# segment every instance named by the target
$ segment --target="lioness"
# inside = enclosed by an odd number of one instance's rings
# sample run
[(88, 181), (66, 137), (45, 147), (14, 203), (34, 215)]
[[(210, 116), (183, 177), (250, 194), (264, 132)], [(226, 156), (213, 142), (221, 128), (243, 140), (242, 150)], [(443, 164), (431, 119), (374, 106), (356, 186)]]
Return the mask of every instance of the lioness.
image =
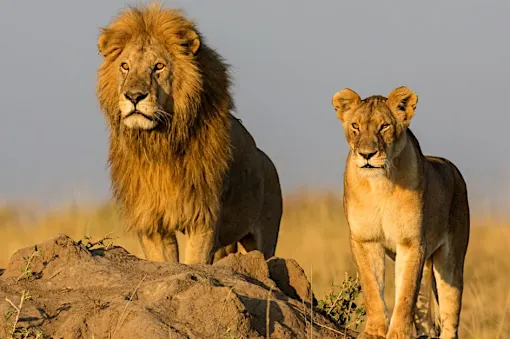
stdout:
[[(432, 266), (437, 288), (441, 325), (441, 338), (457, 338), (463, 287), (464, 260), (468, 245), (470, 228), (470, 219), (466, 184), (459, 170), (447, 159), (424, 156), (417, 140), (409, 128), (418, 100), (417, 95), (406, 87), (399, 87), (392, 91), (387, 98), (380, 96), (372, 96), (363, 100), (352, 90), (344, 89), (335, 94), (332, 100), (337, 116), (342, 123), (350, 150), (346, 163), (344, 178), (344, 207), (350, 230), (351, 250), (360, 275), (367, 312), (365, 337), (410, 338), (413, 334), (413, 315), (425, 263)], [(385, 267), (384, 252), (396, 261), (396, 301), (390, 323), (383, 297)]]
[(111, 180), (114, 195), (120, 204), (127, 229), (137, 232), (146, 258), (153, 261), (180, 261), (175, 232), (182, 231), (188, 236), (185, 264), (211, 264), (215, 252), (225, 245), (235, 249), (235, 242), (240, 242), (246, 251), (258, 249), (268, 258), (274, 255), (282, 212), (282, 195), (277, 171), (269, 157), (258, 148), (252, 137), (239, 120), (230, 113), (234, 106), (230, 91), (230, 80), (227, 66), (219, 55), (205, 44), (193, 22), (174, 9), (163, 9), (157, 3), (145, 7), (131, 8), (124, 11), (103, 30), (98, 39), (98, 49), (105, 58), (98, 71), (97, 94), (108, 124), (110, 135), (109, 159)]

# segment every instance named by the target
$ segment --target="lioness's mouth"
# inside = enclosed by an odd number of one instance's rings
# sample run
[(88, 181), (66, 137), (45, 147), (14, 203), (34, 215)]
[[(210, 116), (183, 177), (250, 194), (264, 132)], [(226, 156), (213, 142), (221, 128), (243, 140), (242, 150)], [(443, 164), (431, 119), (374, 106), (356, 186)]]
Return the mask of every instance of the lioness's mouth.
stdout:
[(367, 163), (368, 164), (366, 164), (360, 168), (369, 169), (378, 169), (382, 167), (377, 167)]

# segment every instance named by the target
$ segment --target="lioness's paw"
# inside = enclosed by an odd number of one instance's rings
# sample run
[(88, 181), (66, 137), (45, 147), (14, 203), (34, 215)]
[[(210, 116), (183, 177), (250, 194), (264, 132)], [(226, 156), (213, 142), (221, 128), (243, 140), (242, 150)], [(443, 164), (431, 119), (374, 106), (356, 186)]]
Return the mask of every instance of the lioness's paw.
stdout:
[(391, 328), (391, 326), (386, 335), (386, 339), (412, 339), (413, 337), (412, 333), (412, 328), (409, 327), (405, 328)]
[(356, 338), (359, 339), (382, 339), (385, 337), (383, 336), (370, 334), (365, 332), (361, 334)]

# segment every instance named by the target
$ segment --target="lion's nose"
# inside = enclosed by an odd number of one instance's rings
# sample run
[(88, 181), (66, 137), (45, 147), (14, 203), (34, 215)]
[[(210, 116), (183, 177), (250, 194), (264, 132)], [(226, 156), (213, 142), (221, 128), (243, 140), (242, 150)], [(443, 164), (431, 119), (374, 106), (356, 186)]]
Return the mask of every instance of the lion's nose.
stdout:
[(139, 102), (144, 99), (148, 96), (148, 93), (136, 92), (128, 91), (124, 94), (126, 98), (126, 99), (130, 100), (132, 103), (136, 105)]
[(358, 152), (361, 156), (367, 160), (368, 160), (374, 156), (377, 152), (377, 151), (373, 152)]

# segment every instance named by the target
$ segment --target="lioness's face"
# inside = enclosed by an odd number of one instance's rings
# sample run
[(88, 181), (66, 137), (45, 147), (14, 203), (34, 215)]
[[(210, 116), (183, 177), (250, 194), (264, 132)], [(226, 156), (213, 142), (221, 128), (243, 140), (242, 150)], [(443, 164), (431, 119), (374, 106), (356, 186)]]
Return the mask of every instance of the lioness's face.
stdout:
[(386, 174), (392, 161), (402, 150), (405, 145), (405, 138), (401, 137), (408, 126), (417, 102), (417, 95), (403, 86), (394, 90), (387, 98), (380, 96), (374, 96), (361, 100), (358, 94), (349, 89), (345, 89), (335, 94), (333, 98), (333, 104), (336, 110), (338, 118), (342, 121), (347, 141), (351, 149), (351, 156), (361, 173), (370, 174)]
[(149, 130), (155, 128), (158, 124), (167, 123), (171, 117), (173, 104), (172, 99), (172, 79), (170, 54), (156, 41), (146, 40), (128, 42), (117, 60), (118, 66), (118, 94), (120, 118), (123, 124), (129, 128), (136, 128)]

